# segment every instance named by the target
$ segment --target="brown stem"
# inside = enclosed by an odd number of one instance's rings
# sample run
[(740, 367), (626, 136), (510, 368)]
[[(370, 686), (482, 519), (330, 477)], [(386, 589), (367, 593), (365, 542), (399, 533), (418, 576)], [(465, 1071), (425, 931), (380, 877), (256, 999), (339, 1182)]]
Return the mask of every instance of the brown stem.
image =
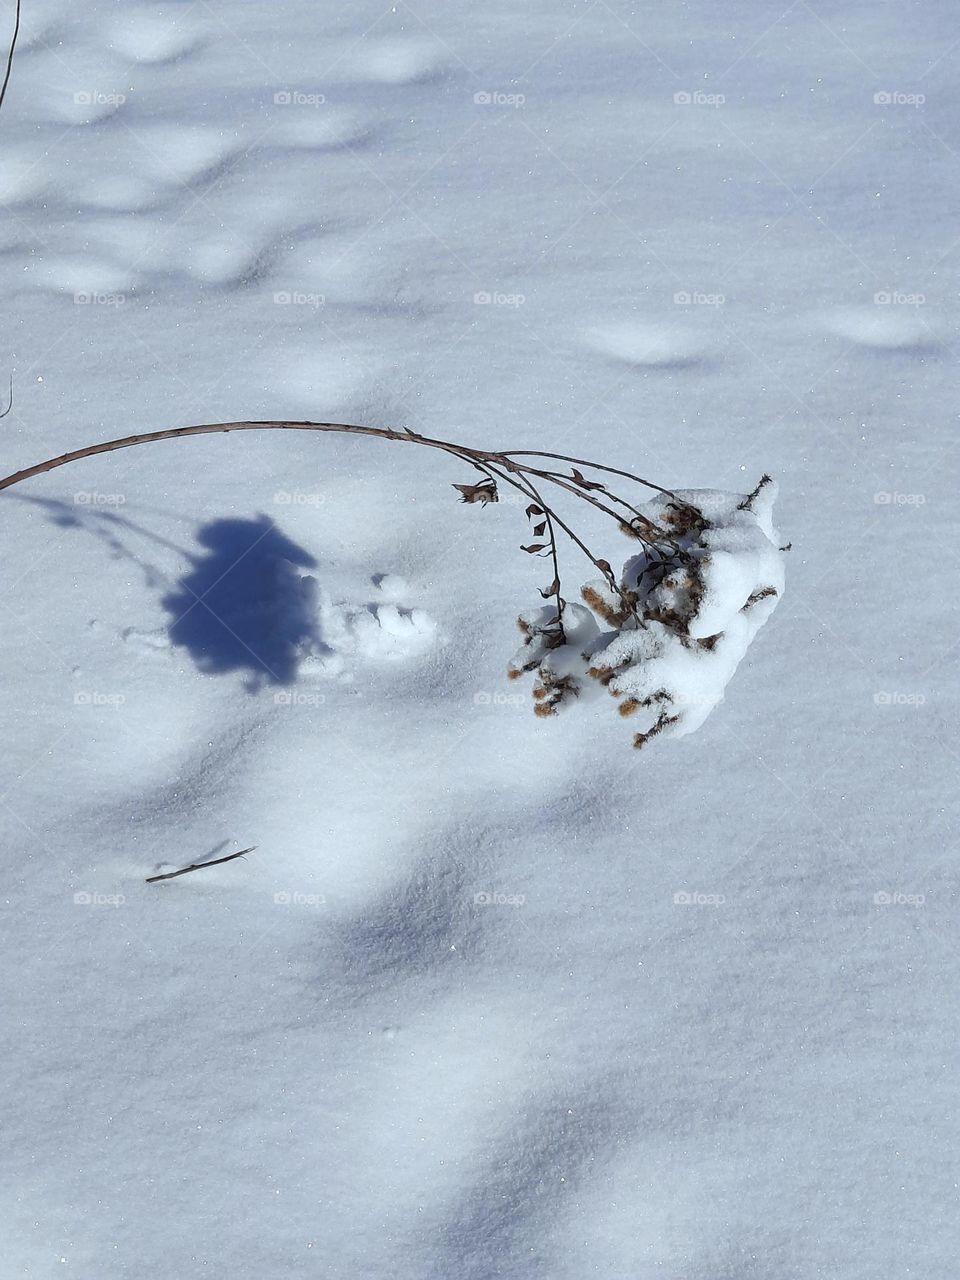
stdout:
[[(607, 486), (603, 486), (603, 492), (610, 500), (625, 508), (635, 519), (641, 523), (652, 536), (652, 542), (656, 543), (659, 540), (670, 540), (668, 533), (660, 528), (628, 501), (612, 491)], [(555, 472), (544, 472), (552, 478), (564, 480), (570, 479)], [(634, 529), (641, 541), (647, 541)], [(587, 466), (595, 465), (583, 463)]]
[[(600, 510), (616, 521), (619, 526), (622, 522), (622, 517), (614, 510), (594, 497), (591, 493), (556, 473), (526, 466), (522, 464), (510, 464), (522, 468), (523, 472), (545, 479), (569, 492), (573, 493), (579, 498)], [(638, 534), (640, 541), (648, 541)]]
[(626, 471), (577, 458), (543, 451), (513, 450), (504, 452), (502, 457), (521, 456), (544, 457), (569, 462), (576, 465), (585, 466), (629, 479), (680, 501), (675, 493), (668, 489), (664, 488)]
[(526, 480), (527, 484), (538, 505), (542, 511), (547, 524), (554, 575), (555, 590), (553, 594), (556, 600), (557, 624), (561, 642), (566, 643), (566, 633), (563, 616), (564, 602), (562, 596), (561, 581), (556, 533), (554, 527), (554, 514), (548, 505), (544, 501), (532, 481)]
[[(625, 523), (619, 513), (599, 501), (569, 478), (556, 473), (535, 468), (523, 468), (530, 473), (548, 480), (594, 506), (613, 518), (619, 526)], [(659, 549), (659, 541), (666, 542), (673, 547), (675, 552), (679, 552), (679, 546), (667, 532), (660, 529), (624, 500), (618, 497), (603, 487), (602, 492), (612, 501), (618, 502), (629, 510), (659, 537), (650, 539), (634, 529), (637, 539), (650, 549)], [(595, 464), (582, 463), (589, 467)]]
[(175, 871), (161, 874), (146, 878), (146, 883), (154, 883), (169, 880), (203, 868), (228, 862), (241, 857), (254, 850), (258, 847), (254, 846), (243, 850), (218, 858), (199, 863), (195, 863)]
[[(573, 494), (580, 499), (596, 507), (615, 520), (619, 527), (623, 522), (618, 513), (592, 497), (589, 493), (558, 474), (512, 461), (514, 455), (523, 451), (504, 452), (500, 453), (475, 450), (407, 432), (408, 436), (420, 442), (463, 456), (469, 455), (490, 462), (495, 461), (514, 474), (533, 475), (547, 480)], [(609, 580), (613, 589), (617, 589), (611, 574), (607, 572), (578, 536), (566, 525), (554, 511), (543, 504), (545, 509), (592, 562)], [(638, 534), (639, 540), (649, 547), (656, 547), (656, 543), (649, 541)], [(599, 470), (610, 470), (588, 462), (581, 464)], [(677, 548), (668, 535), (664, 534), (664, 539)]]
[[(527, 479), (518, 480), (492, 463), (487, 462), (486, 467), (475, 461), (467, 451), (459, 455), (478, 469), (485, 472), (494, 482), (498, 479), (516, 488), (526, 496), (533, 499), (540, 507), (546, 521), (550, 540), (551, 554), (554, 571), (554, 580), (557, 585), (555, 593), (558, 623), (558, 631), (563, 642), (566, 636), (563, 620), (563, 605), (557, 543), (553, 522), (559, 519), (544, 501), (532, 482)], [(584, 548), (587, 555), (591, 554)], [(575, 535), (569, 535), (576, 540)]]
[(130, 436), (75, 450), (12, 474), (0, 480), (0, 490), (72, 462), (100, 454), (157, 441), (205, 434), (224, 433), (243, 430), (297, 430), (324, 431), (374, 436), (387, 439), (415, 441), (440, 447), (443, 443), (431, 441), (427, 438), (383, 428), (366, 427), (348, 424), (281, 421), (240, 421), (224, 423), (195, 425)]
[[(617, 591), (617, 586), (612, 574), (600, 561), (583, 541), (561, 517), (541, 499), (538, 493), (530, 480), (526, 481), (538, 501), (543, 507), (545, 514), (550, 516), (608, 581), (613, 589)], [(578, 490), (572, 489), (576, 496), (587, 499), (587, 495)], [(526, 468), (521, 468), (522, 472), (526, 474)], [(512, 469), (518, 464), (512, 464)], [(538, 474), (534, 469), (533, 474)]]
[[(563, 476), (514, 460), (519, 456), (553, 457), (598, 470), (622, 475), (672, 496), (670, 491), (616, 469), (560, 455), (526, 451), (495, 453), (424, 436), (407, 429), (403, 431), (343, 423), (273, 420), (269, 421), (242, 421), (196, 425), (134, 435), (78, 449), (21, 470), (0, 479), (0, 491), (70, 463), (100, 454), (147, 443), (190, 436), (248, 430), (295, 430), (345, 433), (419, 444), (438, 449), (464, 460), (485, 473), (495, 472), (504, 480), (535, 500), (544, 510), (551, 536), (551, 549), (558, 581), (559, 577), (554, 524), (561, 528), (605, 577), (615, 591), (619, 589), (611, 570), (594, 555), (578, 535), (542, 498), (530, 477), (545, 479), (608, 514), (620, 525), (623, 517)], [(647, 545), (659, 549), (657, 543), (640, 537)], [(561, 602), (558, 591), (558, 612), (562, 615)], [(668, 535), (664, 535), (663, 542), (672, 543)]]

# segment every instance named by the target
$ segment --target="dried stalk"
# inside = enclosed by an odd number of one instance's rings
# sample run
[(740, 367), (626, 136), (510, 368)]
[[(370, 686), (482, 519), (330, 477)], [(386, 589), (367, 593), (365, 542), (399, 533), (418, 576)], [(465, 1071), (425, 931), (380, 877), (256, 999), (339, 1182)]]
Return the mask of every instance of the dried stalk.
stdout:
[(255, 850), (258, 846), (253, 846), (246, 849), (218, 858), (199, 863), (195, 863), (175, 871), (161, 874), (146, 878), (146, 883), (153, 883), (170, 880), (199, 869), (232, 861), (241, 857)]
[[(563, 516), (544, 497), (540, 486), (544, 481), (581, 500), (614, 520), (619, 529), (630, 533), (663, 561), (683, 555), (672, 533), (655, 525), (626, 500), (610, 492), (602, 481), (585, 477), (579, 469), (620, 476), (681, 502), (672, 491), (622, 470), (589, 461), (541, 451), (487, 451), (422, 435), (409, 429), (398, 430), (342, 423), (276, 420), (272, 421), (243, 421), (194, 425), (135, 435), (84, 447), (20, 470), (0, 480), (0, 491), (75, 461), (147, 443), (192, 436), (251, 430), (284, 430), (343, 433), (416, 444), (445, 452), (469, 464), (486, 478), (480, 485), (457, 485), (463, 501), (484, 503), (498, 500), (498, 483), (512, 486), (531, 500), (526, 514), (536, 522), (535, 531), (546, 532), (549, 542), (523, 547), (530, 555), (548, 551), (554, 568), (554, 582), (540, 594), (556, 601), (557, 612), (555, 627), (559, 643), (564, 642), (563, 615), (565, 604), (562, 594), (557, 531), (561, 530), (603, 575), (612, 590), (623, 597), (609, 562), (594, 554)], [(572, 463), (572, 476), (533, 465), (522, 458), (549, 458)], [(595, 492), (632, 513), (635, 519), (629, 522), (618, 510), (594, 496)]]

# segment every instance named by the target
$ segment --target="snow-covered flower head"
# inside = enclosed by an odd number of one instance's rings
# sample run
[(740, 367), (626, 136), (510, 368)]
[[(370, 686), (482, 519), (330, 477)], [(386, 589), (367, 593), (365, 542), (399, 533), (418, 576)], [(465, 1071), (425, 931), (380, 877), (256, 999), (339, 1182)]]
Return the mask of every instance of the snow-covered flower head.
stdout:
[(626, 561), (620, 574), (588, 581), (580, 591), (584, 604), (534, 610), (519, 618), (525, 641), (509, 666), (512, 678), (536, 671), (534, 694), (538, 715), (553, 714), (594, 685), (605, 689), (619, 701), (620, 714), (636, 719), (635, 745), (641, 747), (658, 734), (681, 736), (698, 728), (723, 697), (725, 688), (757, 632), (773, 611), (784, 589), (784, 559), (771, 521), (777, 486), (766, 476), (750, 495), (696, 489), (659, 494), (637, 510), (644, 526), (661, 532), (659, 541), (646, 541), (641, 552)]

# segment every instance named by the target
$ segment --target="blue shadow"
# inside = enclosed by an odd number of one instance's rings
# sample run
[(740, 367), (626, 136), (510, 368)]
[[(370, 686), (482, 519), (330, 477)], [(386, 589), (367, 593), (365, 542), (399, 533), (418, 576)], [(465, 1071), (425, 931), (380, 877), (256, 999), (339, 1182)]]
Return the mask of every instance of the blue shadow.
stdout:
[(254, 519), (221, 519), (202, 526), (196, 537), (206, 553), (193, 559), (193, 568), (161, 602), (171, 616), (168, 630), (172, 643), (187, 649), (198, 668), (205, 673), (220, 674), (236, 671), (249, 673), (248, 689), (253, 692), (264, 684), (285, 685), (295, 682), (299, 660), (305, 649), (323, 649), (314, 602), (315, 580), (303, 576), (299, 569), (316, 567), (314, 557), (280, 533), (271, 520), (262, 515)]

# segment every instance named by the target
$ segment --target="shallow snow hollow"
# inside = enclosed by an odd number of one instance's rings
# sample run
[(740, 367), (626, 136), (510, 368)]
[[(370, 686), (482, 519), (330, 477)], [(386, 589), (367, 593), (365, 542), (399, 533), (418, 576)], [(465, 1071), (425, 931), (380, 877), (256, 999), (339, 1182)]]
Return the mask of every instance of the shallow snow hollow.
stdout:
[(561, 629), (555, 606), (523, 613), (518, 623), (526, 639), (509, 667), (512, 678), (536, 670), (535, 696), (538, 714), (549, 715), (600, 685), (619, 700), (622, 715), (636, 718), (635, 746), (642, 747), (655, 735), (678, 736), (697, 730), (724, 695), (725, 689), (752, 641), (778, 603), (784, 587), (784, 557), (771, 519), (778, 486), (766, 476), (750, 495), (708, 490), (683, 490), (657, 496), (638, 510), (660, 533), (657, 543), (627, 561), (618, 580), (600, 579), (586, 583), (580, 592), (586, 605), (564, 603)]

